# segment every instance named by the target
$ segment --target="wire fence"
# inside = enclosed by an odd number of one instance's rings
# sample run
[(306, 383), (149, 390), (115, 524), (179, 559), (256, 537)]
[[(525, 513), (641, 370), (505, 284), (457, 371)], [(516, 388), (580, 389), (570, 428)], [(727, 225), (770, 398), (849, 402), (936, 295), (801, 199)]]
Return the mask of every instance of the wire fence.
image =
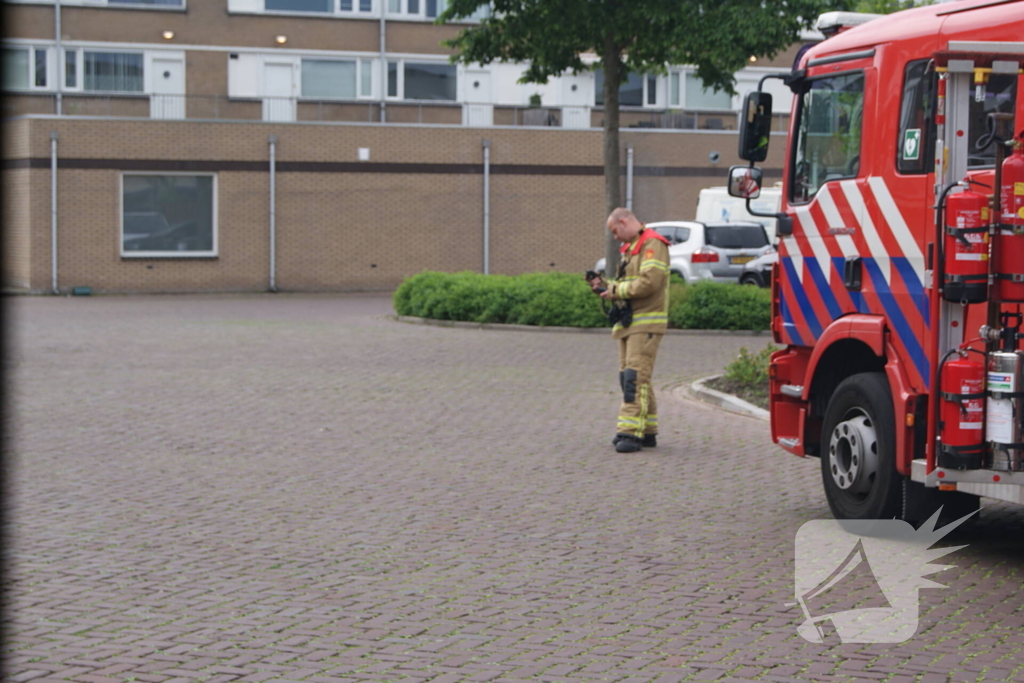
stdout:
[[(222, 95), (102, 94), (62, 93), (59, 114), (68, 116), (125, 117), (138, 118), (289, 122), (349, 122), (464, 125), (482, 126), (558, 127), (579, 129), (602, 128), (604, 112), (602, 107), (539, 107), (446, 102), (394, 102), (321, 100), (288, 97), (234, 98)], [(676, 109), (623, 108), (620, 112), (620, 128), (638, 128), (688, 130), (736, 130), (738, 126), (737, 112), (731, 111), (703, 111)], [(57, 114), (57, 95), (53, 93), (6, 93), (0, 104), (0, 115), (6, 118), (30, 114)], [(788, 130), (788, 114), (774, 116), (773, 131), (784, 132)]]

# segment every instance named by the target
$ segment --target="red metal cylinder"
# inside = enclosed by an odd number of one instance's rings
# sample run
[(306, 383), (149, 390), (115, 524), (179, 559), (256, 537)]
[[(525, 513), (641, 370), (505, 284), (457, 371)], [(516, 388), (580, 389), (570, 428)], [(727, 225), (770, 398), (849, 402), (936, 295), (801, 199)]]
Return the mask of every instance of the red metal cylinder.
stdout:
[(1003, 161), (1000, 188), (1001, 210), (993, 245), (993, 295), (997, 300), (1005, 302), (1024, 302), (1024, 146), (1018, 141), (1013, 153)]
[(990, 210), (987, 196), (967, 190), (948, 196), (946, 200), (946, 232), (944, 242), (944, 275), (943, 296), (947, 301), (969, 303), (986, 301), (989, 270), (989, 242), (988, 227), (990, 223)]
[(984, 466), (985, 447), (984, 434), (986, 372), (983, 361), (958, 356), (944, 364), (941, 369), (940, 440), (942, 444), (937, 464), (942, 467), (960, 469), (977, 469)]

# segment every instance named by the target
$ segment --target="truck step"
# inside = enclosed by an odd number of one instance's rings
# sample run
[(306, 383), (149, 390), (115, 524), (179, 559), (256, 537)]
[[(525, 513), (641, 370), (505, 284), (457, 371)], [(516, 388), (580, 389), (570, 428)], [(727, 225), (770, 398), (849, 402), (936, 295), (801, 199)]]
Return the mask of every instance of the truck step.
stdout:
[(795, 398), (802, 398), (804, 387), (801, 385), (795, 385), (785, 384), (780, 387), (780, 391), (783, 395)]

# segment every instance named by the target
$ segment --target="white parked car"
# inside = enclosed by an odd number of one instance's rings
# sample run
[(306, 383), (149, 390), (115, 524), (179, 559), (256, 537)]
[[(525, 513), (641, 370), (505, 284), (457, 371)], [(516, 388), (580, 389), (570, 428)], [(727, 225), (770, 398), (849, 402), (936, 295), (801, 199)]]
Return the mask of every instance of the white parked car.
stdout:
[[(763, 225), (751, 222), (729, 222), (665, 221), (647, 224), (648, 228), (655, 230), (669, 240), (670, 269), (691, 284), (704, 280), (737, 283), (745, 264), (773, 250)], [(602, 257), (593, 270), (604, 273), (605, 261)]]
[(740, 284), (744, 284), (753, 285), (761, 287), (769, 287), (771, 283), (771, 271), (774, 264), (778, 262), (778, 251), (773, 250), (756, 259), (749, 262), (745, 265), (739, 279)]

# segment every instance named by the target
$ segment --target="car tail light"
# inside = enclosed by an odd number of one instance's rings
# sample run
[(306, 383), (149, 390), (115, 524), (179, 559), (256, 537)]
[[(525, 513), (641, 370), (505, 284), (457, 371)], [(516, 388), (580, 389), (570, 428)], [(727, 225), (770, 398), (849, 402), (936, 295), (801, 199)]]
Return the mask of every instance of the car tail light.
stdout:
[(707, 247), (704, 247), (692, 254), (692, 263), (711, 263), (719, 261), (719, 254), (713, 250)]

